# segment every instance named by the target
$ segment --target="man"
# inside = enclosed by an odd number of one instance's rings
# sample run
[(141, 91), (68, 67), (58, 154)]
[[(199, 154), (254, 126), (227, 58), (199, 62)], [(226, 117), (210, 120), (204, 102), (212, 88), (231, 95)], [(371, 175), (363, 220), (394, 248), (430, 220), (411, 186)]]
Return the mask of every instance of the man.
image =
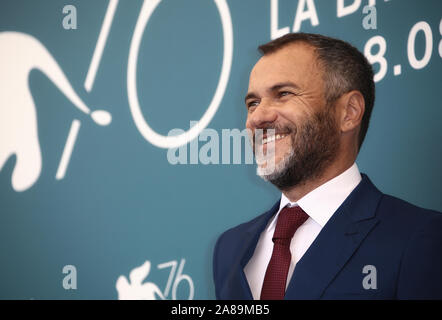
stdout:
[(442, 298), (442, 214), (416, 207), (406, 202), (380, 192), (365, 174), (360, 174), (355, 161), (367, 131), (375, 94), (372, 68), (362, 53), (346, 42), (315, 34), (296, 33), (284, 36), (259, 47), (263, 55), (251, 71), (246, 103), (248, 112), (246, 126), (254, 136), (252, 143), (256, 156), (259, 148), (265, 151), (270, 142), (274, 143), (273, 157), (275, 166), (271, 169), (266, 161), (258, 161), (257, 174), (274, 185), (282, 192), (281, 199), (267, 212), (248, 222), (226, 231), (217, 241), (214, 253), (214, 278), (217, 299), (427, 299)]

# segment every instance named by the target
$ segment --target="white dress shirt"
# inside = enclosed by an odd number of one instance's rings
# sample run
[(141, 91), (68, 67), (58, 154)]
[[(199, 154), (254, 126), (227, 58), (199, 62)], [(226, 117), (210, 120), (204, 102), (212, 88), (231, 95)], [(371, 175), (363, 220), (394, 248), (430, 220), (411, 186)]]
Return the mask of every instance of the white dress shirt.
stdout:
[(298, 228), (293, 237), (290, 246), (291, 256), (291, 262), (288, 273), (287, 284), (288, 285), (297, 262), (300, 260), (327, 222), (348, 196), (356, 187), (362, 179), (356, 162), (350, 168), (307, 194), (296, 202), (291, 202), (283, 193), (281, 196), (280, 206), (277, 213), (269, 222), (267, 226), (261, 234), (253, 255), (247, 264), (244, 269), (245, 274), (254, 299), (259, 300), (266, 270), (272, 254), (273, 248), (272, 238), (274, 233), (279, 212), (286, 206), (299, 206), (308, 214), (309, 218)]

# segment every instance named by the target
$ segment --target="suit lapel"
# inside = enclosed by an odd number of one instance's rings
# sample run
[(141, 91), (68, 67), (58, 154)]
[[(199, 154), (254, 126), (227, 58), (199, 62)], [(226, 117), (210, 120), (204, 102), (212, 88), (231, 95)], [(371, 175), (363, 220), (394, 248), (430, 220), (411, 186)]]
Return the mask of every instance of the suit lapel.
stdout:
[(363, 179), (360, 183), (333, 215), (321, 231), (308, 250), (297, 264), (286, 292), (285, 299), (319, 299), (328, 285), (343, 267), (370, 231), (379, 222), (375, 215), (376, 209), (382, 195), (371, 182), (367, 176), (362, 174)]
[(233, 296), (238, 297), (235, 299), (241, 299), (254, 300), (244, 272), (244, 268), (252, 256), (256, 247), (257, 243), (262, 232), (264, 230), (272, 216), (278, 211), (280, 202), (279, 199), (272, 208), (262, 215), (248, 223), (242, 243), (238, 247), (238, 251), (236, 255), (239, 259), (238, 263), (235, 263), (236, 267), (231, 275), (231, 277), (228, 282), (229, 283), (228, 287), (232, 288), (237, 292), (232, 292)]

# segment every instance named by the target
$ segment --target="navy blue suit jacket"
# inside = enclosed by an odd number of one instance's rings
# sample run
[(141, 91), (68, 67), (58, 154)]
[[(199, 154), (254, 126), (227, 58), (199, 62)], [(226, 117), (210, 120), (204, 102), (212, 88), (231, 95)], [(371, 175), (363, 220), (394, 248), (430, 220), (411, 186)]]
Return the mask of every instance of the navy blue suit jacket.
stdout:
[[(423, 209), (391, 196), (381, 193), (372, 183), (366, 175), (362, 174), (362, 180), (333, 215), (297, 264), (287, 289), (285, 299), (442, 299), (442, 216), (439, 212)], [(270, 218), (279, 210), (279, 200), (269, 211), (248, 222), (227, 231), (220, 236), (214, 249), (213, 267), (216, 295), (217, 299), (253, 299), (243, 269), (253, 254), (261, 232), (265, 229)], [(366, 276), (370, 276), (370, 289), (364, 288), (363, 281)], [(370, 270), (363, 274), (364, 266), (374, 266)]]

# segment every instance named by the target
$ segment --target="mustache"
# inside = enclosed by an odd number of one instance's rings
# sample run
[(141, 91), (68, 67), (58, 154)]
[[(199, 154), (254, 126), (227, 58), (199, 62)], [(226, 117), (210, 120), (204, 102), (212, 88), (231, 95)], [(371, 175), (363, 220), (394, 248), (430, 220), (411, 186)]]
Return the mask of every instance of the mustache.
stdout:
[(276, 124), (269, 124), (255, 129), (252, 133), (251, 137), (253, 145), (255, 145), (255, 142), (262, 142), (263, 138), (267, 137), (268, 135), (279, 134), (292, 134), (297, 132), (297, 130), (296, 126), (291, 126)]

